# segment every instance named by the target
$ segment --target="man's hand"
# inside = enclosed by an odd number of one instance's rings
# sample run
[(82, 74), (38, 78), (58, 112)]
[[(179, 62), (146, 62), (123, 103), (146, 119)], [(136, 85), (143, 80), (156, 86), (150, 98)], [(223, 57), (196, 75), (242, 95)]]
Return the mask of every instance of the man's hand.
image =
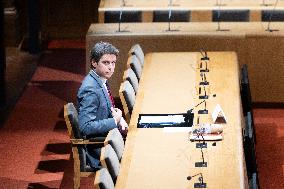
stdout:
[(113, 108), (112, 106), (111, 110), (113, 118), (116, 120), (116, 123), (119, 123), (122, 117), (122, 112), (120, 109), (116, 108)]

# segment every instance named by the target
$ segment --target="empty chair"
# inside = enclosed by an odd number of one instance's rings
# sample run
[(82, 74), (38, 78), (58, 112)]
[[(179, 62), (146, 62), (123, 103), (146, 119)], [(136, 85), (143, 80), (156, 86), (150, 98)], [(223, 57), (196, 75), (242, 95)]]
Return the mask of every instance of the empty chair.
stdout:
[(115, 183), (118, 175), (119, 174), (120, 164), (116, 154), (114, 150), (109, 143), (108, 145), (104, 146), (101, 150), (100, 161), (103, 168), (107, 168), (111, 176), (114, 183)]
[(96, 172), (94, 183), (94, 188), (97, 189), (114, 189), (115, 187), (113, 181), (109, 172), (106, 168), (104, 168), (100, 169), (100, 170)]
[[(173, 22), (189, 22), (190, 20), (190, 11), (186, 10), (172, 10), (171, 13), (170, 21)], [(153, 22), (168, 22), (169, 20), (169, 10), (155, 10), (153, 14)]]
[(264, 21), (284, 21), (284, 11), (282, 10), (262, 10), (261, 20)]
[[(118, 11), (106, 11), (105, 14), (105, 23), (110, 23), (127, 22), (141, 22), (142, 20), (142, 15), (141, 11), (128, 11), (122, 10), (122, 12)], [(121, 21), (119, 21), (120, 19), (120, 12), (121, 14)]]
[(213, 19), (212, 17), (213, 22), (219, 22), (217, 21), (228, 22), (244, 22), (249, 21), (249, 10), (213, 10)]
[(241, 96), (243, 111), (244, 116), (246, 116), (247, 112), (252, 112), (252, 104), (250, 88), (248, 73), (248, 69), (246, 64), (242, 66), (241, 71)]
[(248, 179), (252, 179), (253, 175), (253, 173), (257, 173), (257, 162), (255, 148), (255, 133), (253, 125), (252, 117), (250, 112), (248, 112), (246, 118), (246, 126), (244, 132), (244, 144), (243, 142), (244, 148), (245, 159), (246, 161), (247, 173)]
[(140, 61), (141, 67), (143, 67), (144, 63), (144, 53), (140, 45), (138, 44), (136, 44), (132, 46), (128, 53), (130, 57), (132, 55), (136, 55), (139, 61)]
[(130, 67), (134, 72), (138, 80), (139, 81), (141, 77), (142, 71), (141, 63), (139, 61), (136, 55), (132, 55), (128, 58), (127, 65), (128, 69)]
[(131, 84), (135, 92), (135, 94), (137, 94), (138, 88), (138, 84), (139, 86), (138, 80), (135, 73), (134, 72), (131, 68), (129, 68), (124, 72), (123, 81), (128, 80)]
[(117, 156), (119, 160), (120, 161), (122, 157), (124, 148), (124, 142), (123, 138), (121, 134), (117, 128), (116, 128), (114, 129), (113, 129), (109, 131), (107, 136), (105, 140), (105, 145), (110, 144), (116, 153)]
[(123, 82), (120, 87), (119, 94), (123, 107), (126, 118), (126, 120), (129, 124), (130, 119), (130, 115), (131, 116), (135, 101), (135, 93), (133, 88), (129, 81), (128, 82), (127, 80)]

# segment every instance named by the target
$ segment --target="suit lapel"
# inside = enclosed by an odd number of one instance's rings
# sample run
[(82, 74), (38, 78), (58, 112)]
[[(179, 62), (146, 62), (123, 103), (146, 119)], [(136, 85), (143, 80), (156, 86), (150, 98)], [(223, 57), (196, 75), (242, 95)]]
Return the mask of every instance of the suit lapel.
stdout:
[(103, 92), (105, 99), (107, 103), (108, 109), (110, 110), (112, 106), (110, 100), (108, 93), (103, 85), (102, 80), (94, 73), (95, 72), (91, 70), (90, 73), (90, 74), (97, 82)]

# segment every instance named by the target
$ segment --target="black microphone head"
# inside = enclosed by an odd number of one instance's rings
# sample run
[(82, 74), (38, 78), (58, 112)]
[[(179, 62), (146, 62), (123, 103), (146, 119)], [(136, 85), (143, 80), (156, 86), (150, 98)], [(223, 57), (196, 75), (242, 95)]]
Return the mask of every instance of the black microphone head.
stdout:
[(193, 110), (193, 108), (192, 108), (188, 110), (187, 113), (187, 114), (191, 114)]
[(187, 180), (191, 180), (192, 178), (193, 177), (189, 176), (188, 175)]

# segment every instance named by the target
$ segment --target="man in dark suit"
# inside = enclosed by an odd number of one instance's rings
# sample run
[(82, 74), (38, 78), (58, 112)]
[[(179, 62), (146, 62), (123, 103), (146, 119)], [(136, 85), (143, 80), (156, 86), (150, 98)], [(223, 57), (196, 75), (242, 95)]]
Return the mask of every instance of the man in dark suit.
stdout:
[[(90, 60), (91, 60), (91, 69), (88, 75), (84, 79), (80, 88), (78, 92), (77, 97), (79, 109), (79, 122), (80, 130), (85, 137), (88, 138), (92, 136), (106, 136), (109, 131), (114, 128), (118, 128), (125, 132), (128, 126), (122, 116), (122, 111), (119, 109), (114, 107), (114, 102), (108, 87), (107, 80), (111, 78), (111, 77), (114, 72), (115, 66), (119, 51), (112, 45), (108, 43), (104, 42), (99, 42), (92, 48)], [(88, 144), (87, 149), (87, 161), (91, 167), (96, 169), (100, 167), (99, 164), (100, 149), (94, 149), (94, 147)]]

